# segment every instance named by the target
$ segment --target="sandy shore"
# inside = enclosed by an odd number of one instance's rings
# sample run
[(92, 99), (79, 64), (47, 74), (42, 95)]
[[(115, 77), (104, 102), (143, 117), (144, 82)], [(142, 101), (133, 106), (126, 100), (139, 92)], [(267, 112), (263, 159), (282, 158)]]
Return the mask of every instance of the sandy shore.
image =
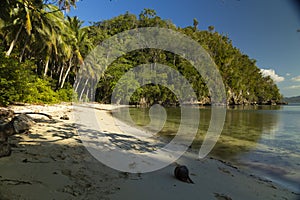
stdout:
[[(34, 111), (43, 112), (53, 116), (52, 120), (38, 116), (31, 116), (39, 119), (28, 134), (16, 135), (9, 140), (13, 150), (11, 156), (0, 158), (0, 200), (67, 199), (106, 199), (119, 200), (123, 199), (138, 200), (163, 199), (178, 200), (187, 199), (191, 200), (208, 199), (226, 200), (253, 199), (279, 199), (300, 200), (300, 195), (279, 186), (225, 162), (210, 158), (201, 160), (197, 159), (197, 153), (190, 150), (175, 162), (189, 166), (191, 177), (195, 184), (189, 184), (176, 180), (173, 175), (175, 164), (173, 163), (162, 169), (154, 172), (137, 174), (126, 173), (117, 171), (106, 166), (93, 157), (85, 148), (77, 131), (77, 116), (72, 114), (72, 105), (60, 105), (52, 106), (14, 106), (14, 110), (19, 112)], [(112, 121), (109, 111), (111, 107), (107, 105), (98, 105), (95, 112), (107, 136), (111, 133), (125, 135)], [(59, 119), (65, 115), (69, 116), (69, 120)]]

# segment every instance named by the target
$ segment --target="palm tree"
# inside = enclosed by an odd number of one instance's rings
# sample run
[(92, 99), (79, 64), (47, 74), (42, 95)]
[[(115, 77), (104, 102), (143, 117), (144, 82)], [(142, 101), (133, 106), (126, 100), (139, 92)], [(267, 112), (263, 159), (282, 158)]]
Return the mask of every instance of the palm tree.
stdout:
[(35, 25), (36, 34), (33, 34), (31, 46), (32, 46), (31, 52), (35, 53), (35, 57), (39, 58), (39, 59), (43, 60), (44, 67), (42, 71), (44, 76), (46, 76), (49, 68), (49, 63), (54, 60), (59, 54), (58, 47), (63, 40), (61, 39), (62, 35), (61, 33), (65, 29), (64, 16), (62, 12), (51, 12), (58, 9), (58, 7), (51, 5), (44, 5), (44, 11), (40, 18), (37, 18), (37, 22)]
[(49, 5), (57, 5), (58, 7), (57, 11), (58, 10), (66, 10), (68, 13), (69, 11), (71, 7), (71, 6), (76, 7), (76, 2), (79, 0), (44, 0), (44, 2), (43, 0), (44, 4)]
[[(34, 14), (40, 13), (40, 12), (42, 8), (43, 4), (42, 0), (33, 1), (23, 0), (16, 1), (10, 0), (6, 0), (4, 8), (2, 8), (4, 13), (2, 15), (6, 23), (5, 24), (4, 31), (7, 31), (7, 37), (6, 39), (10, 40), (10, 44), (8, 49), (6, 53), (6, 56), (10, 56), (14, 48), (17, 43), (18, 42), (31, 35), (33, 27), (32, 24), (32, 19)], [(22, 39), (20, 39), (20, 36), (22, 36)]]
[(69, 11), (71, 7), (71, 6), (76, 7), (76, 2), (79, 0), (58, 0), (58, 4), (60, 8), (67, 11), (68, 13)]
[(78, 68), (78, 66), (82, 65), (84, 61), (83, 62), (83, 57), (82, 53), (85, 51), (87, 52), (91, 50), (93, 46), (91, 42), (88, 37), (87, 32), (85, 28), (81, 28), (83, 22), (81, 21), (76, 17), (68, 17), (66, 21), (66, 23), (68, 27), (72, 33), (72, 37), (71, 35), (72, 40), (69, 40), (69, 44), (72, 50), (72, 52), (69, 58), (68, 59), (68, 65), (60, 82), (60, 87), (62, 88), (72, 68), (76, 71)]
[[(30, 35), (27, 35), (25, 42), (23, 45), (23, 49), (20, 54), (20, 61), (22, 60), (27, 47), (30, 58), (33, 54), (37, 59), (42, 55), (48, 57), (50, 52), (52, 48), (55, 50), (56, 41), (56, 37), (61, 30), (61, 26), (63, 19), (64, 21), (64, 16), (62, 12), (51, 12), (58, 9), (58, 7), (51, 5), (43, 5), (41, 9), (37, 13), (37, 11), (33, 12), (31, 16), (31, 23), (33, 28)], [(49, 50), (42, 52), (43, 47)]]

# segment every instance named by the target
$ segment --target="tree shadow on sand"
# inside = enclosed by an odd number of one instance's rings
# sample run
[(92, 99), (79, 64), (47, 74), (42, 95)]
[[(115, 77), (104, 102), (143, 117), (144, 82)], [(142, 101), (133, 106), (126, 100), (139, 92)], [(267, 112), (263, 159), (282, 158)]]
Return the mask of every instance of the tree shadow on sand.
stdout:
[[(96, 160), (82, 144), (82, 142), (76, 130), (78, 124), (60, 120), (39, 120), (34, 126), (29, 134), (20, 134), (12, 136), (9, 142), (13, 145), (12, 156), (0, 158), (0, 199), (8, 199), (12, 200), (17, 199), (30, 199), (40, 197), (40, 199), (94, 199), (101, 196), (105, 200), (106, 196), (113, 193), (119, 189), (118, 183), (114, 182), (124, 177), (121, 172), (115, 170), (108, 167)], [(123, 142), (120, 135), (112, 134), (111, 139), (123, 147), (130, 144), (125, 142), (126, 135)], [(95, 132), (88, 133), (92, 139)], [(150, 148), (150, 144), (146, 144), (145, 148)], [(136, 143), (142, 145), (141, 140)], [(110, 136), (107, 132), (104, 136)]]

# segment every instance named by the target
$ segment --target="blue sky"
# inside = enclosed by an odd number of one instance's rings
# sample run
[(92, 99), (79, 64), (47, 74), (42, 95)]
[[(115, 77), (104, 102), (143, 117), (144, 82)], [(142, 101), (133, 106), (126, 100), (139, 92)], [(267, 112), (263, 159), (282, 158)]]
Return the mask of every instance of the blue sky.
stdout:
[(144, 8), (150, 8), (156, 10), (158, 16), (164, 19), (168, 19), (178, 26), (183, 27), (188, 26), (193, 24), (193, 19), (197, 18), (199, 22), (198, 29), (206, 29), (211, 25), (215, 26), (216, 31), (228, 35), (234, 45), (251, 58), (256, 59), (259, 68), (264, 69), (263, 73), (271, 75), (279, 87), (281, 92), (284, 96), (300, 96), (300, 32), (296, 32), (300, 27), (300, 3), (295, 3), (299, 0), (110, 0), (82, 0), (77, 3), (77, 9), (71, 10), (70, 15), (76, 15), (88, 25), (90, 21), (94, 22), (112, 18), (128, 11), (134, 14), (139, 15)]

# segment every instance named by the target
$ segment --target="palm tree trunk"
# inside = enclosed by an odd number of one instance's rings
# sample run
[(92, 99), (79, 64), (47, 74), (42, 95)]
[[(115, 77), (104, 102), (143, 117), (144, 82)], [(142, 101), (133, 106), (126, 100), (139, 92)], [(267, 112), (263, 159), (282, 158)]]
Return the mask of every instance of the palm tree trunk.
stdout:
[(61, 85), (63, 72), (64, 70), (64, 64), (61, 69), (59, 77), (58, 84), (57, 86)]
[(90, 90), (91, 90), (89, 99), (91, 100), (89, 101), (95, 101), (95, 97), (94, 88), (96, 87), (95, 83), (97, 82), (92, 79), (92, 84), (90, 85), (92, 85)]
[(62, 81), (60, 87), (61, 88), (63, 88), (65, 81), (69, 73), (72, 66), (72, 56), (69, 61), (69, 65), (67, 70), (65, 74), (62, 79)]
[(89, 90), (87, 90), (86, 95), (87, 101), (90, 101), (89, 96)]
[(50, 60), (48, 56), (47, 58), (44, 71), (44, 75), (42, 76), (46, 77), (48, 71), (49, 63)]
[(23, 27), (22, 24), (21, 25), (13, 41), (12, 41), (10, 46), (7, 52), (6, 51), (6, 56), (10, 56), (11, 53), (18, 39), (19, 35), (20, 34)]
[(79, 97), (79, 101), (83, 100), (82, 99), (83, 94), (89, 79), (88, 77), (85, 83), (83, 88)]
[(29, 35), (27, 35), (26, 40), (24, 45), (20, 56), (19, 61), (22, 62), (23, 58), (26, 48), (28, 42), (30, 38)]
[(79, 80), (78, 80), (74, 83), (75, 87), (74, 91), (77, 92), (78, 88), (79, 85), (81, 81), (81, 76)]

